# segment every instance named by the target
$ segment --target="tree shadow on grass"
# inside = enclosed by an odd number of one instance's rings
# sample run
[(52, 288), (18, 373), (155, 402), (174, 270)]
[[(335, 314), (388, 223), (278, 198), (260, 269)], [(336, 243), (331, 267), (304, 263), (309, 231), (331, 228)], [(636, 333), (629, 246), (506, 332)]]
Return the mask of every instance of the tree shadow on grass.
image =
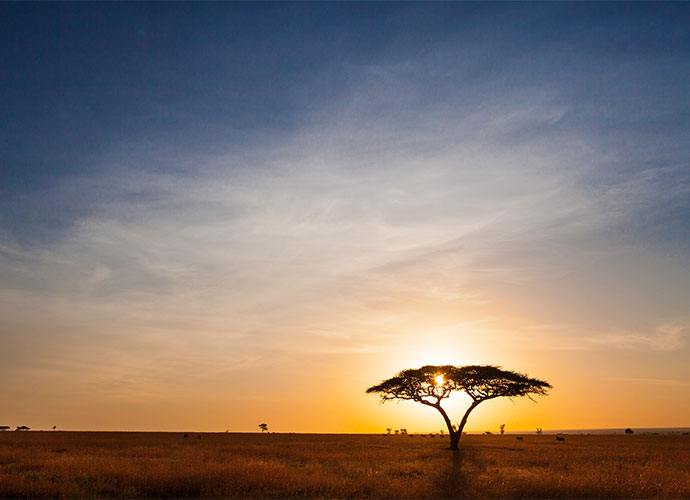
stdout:
[(439, 492), (438, 497), (451, 499), (460, 498), (467, 498), (469, 494), (468, 489), (468, 474), (466, 468), (470, 460), (469, 451), (464, 448), (460, 448), (459, 450), (448, 452), (448, 463), (446, 469), (442, 471), (439, 480)]

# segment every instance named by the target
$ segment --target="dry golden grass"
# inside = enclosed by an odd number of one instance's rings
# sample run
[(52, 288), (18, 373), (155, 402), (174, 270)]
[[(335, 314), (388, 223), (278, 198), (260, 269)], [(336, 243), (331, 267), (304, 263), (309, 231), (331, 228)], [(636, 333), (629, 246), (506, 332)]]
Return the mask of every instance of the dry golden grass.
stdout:
[(464, 436), (457, 454), (444, 449), (448, 442), (437, 438), (355, 435), (227, 434), (191, 434), (186, 440), (178, 433), (128, 433), (0, 432), (0, 497), (5, 498), (690, 498), (690, 437), (677, 435), (643, 436), (567, 436), (566, 442), (556, 442), (553, 435), (527, 436), (520, 442), (513, 436)]

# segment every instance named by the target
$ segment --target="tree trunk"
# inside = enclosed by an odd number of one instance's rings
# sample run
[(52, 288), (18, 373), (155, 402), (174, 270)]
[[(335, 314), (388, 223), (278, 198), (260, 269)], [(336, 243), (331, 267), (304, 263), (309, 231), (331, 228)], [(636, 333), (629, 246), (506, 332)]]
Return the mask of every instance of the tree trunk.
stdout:
[(458, 444), (461, 436), (461, 432), (453, 432), (450, 436), (450, 450), (457, 451), (459, 448)]
[(450, 438), (450, 445), (449, 449), (454, 451), (459, 449), (459, 442), (464, 428), (467, 422), (470, 412), (485, 399), (478, 400), (475, 400), (466, 411), (461, 421), (458, 426), (457, 430), (454, 429), (450, 419), (444, 409), (440, 406), (440, 402), (433, 404), (425, 401), (424, 404), (434, 407), (440, 412), (443, 417), (448, 429)]
[(456, 430), (454, 429), (445, 411), (438, 405), (435, 406), (443, 416), (449, 430), (450, 440), (450, 448), (448, 449), (455, 451), (459, 449), (459, 442), (470, 413), (482, 400), (475, 400), (470, 406), (465, 413)]
[(458, 450), (458, 444), (460, 437), (460, 433), (456, 432), (453, 427), (450, 419), (444, 409), (440, 405), (440, 401), (435, 404), (426, 403), (430, 406), (432, 406), (440, 412), (443, 417), (446, 424), (449, 432), (450, 442), (450, 450)]

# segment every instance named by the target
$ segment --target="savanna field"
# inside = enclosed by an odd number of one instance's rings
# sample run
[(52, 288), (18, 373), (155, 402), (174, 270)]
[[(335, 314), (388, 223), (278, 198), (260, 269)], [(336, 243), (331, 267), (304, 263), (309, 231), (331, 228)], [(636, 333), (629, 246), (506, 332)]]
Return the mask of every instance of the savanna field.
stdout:
[(0, 497), (5, 498), (690, 498), (690, 435), (567, 435), (565, 442), (557, 442), (553, 435), (525, 435), (521, 442), (511, 435), (467, 435), (462, 438), (460, 452), (446, 451), (447, 438), (368, 435), (234, 434), (200, 434), (162, 433), (7, 432), (0, 434)]

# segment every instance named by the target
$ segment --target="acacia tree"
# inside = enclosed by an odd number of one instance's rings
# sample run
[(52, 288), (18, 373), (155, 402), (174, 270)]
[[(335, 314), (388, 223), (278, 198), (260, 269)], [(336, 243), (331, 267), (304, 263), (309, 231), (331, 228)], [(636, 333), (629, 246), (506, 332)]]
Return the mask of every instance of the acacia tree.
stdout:
[[(409, 400), (435, 408), (441, 413), (449, 432), (451, 450), (457, 450), (459, 441), (468, 418), (471, 411), (484, 401), (501, 397), (511, 397), (538, 395), (545, 395), (552, 386), (547, 382), (519, 373), (502, 369), (492, 365), (474, 365), (458, 367), (450, 365), (437, 366), (427, 365), (417, 369), (407, 369), (400, 372), (395, 376), (367, 389), (366, 393), (375, 393), (380, 395), (382, 403), (393, 400)], [(440, 403), (455, 391), (463, 391), (469, 395), (472, 401), (459, 423), (455, 427)]]

